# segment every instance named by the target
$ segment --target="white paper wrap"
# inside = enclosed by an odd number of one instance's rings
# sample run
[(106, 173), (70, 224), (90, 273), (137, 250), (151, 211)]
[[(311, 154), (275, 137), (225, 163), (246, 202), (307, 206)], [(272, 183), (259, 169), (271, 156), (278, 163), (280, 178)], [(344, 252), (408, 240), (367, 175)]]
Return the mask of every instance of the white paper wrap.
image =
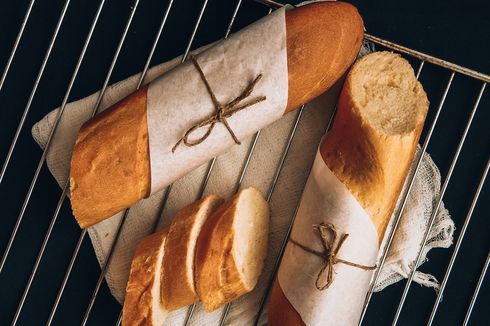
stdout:
[[(259, 96), (267, 96), (266, 100), (238, 112), (226, 119), (239, 140), (259, 130), (281, 117), (287, 105), (288, 91), (288, 82), (285, 17), (285, 9), (283, 8), (240, 31), (197, 56), (197, 60), (217, 99), (222, 103), (227, 103), (236, 98), (257, 75), (262, 72), (263, 76), (256, 86), (250, 97), (240, 103), (246, 103)], [(225, 150), (234, 144), (233, 138), (222, 123), (217, 123), (208, 138), (200, 144), (189, 148), (181, 143), (173, 154), (171, 150), (187, 130), (203, 120), (215, 114), (216, 110), (204, 83), (192, 62), (187, 61), (150, 84), (148, 89), (147, 110), (151, 172), (151, 193), (155, 193), (174, 181)], [(209, 127), (205, 126), (190, 135), (191, 140), (199, 138)]]
[[(320, 252), (324, 251), (319, 236), (312, 226), (324, 222), (328, 222), (334, 225), (337, 231), (339, 239), (342, 234), (349, 234), (338, 253), (337, 258), (363, 265), (371, 266), (375, 264), (379, 248), (377, 232), (368, 215), (349, 191), (336, 177), (324, 162), (318, 151), (301, 199), (300, 205), (292, 231), (291, 238), (305, 246)], [(321, 291), (316, 288), (315, 283), (319, 272), (324, 264), (323, 259), (305, 251), (289, 241), (280, 267), (278, 277), (280, 285), (286, 297), (300, 315), (306, 325), (357, 325), (372, 274), (372, 270), (366, 270), (339, 263), (334, 265), (333, 283), (326, 289)]]

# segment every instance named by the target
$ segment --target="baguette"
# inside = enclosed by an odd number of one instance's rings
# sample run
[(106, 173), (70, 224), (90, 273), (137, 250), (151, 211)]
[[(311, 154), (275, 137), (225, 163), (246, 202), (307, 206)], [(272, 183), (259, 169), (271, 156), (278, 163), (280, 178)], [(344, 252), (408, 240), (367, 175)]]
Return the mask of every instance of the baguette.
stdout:
[[(70, 186), (72, 210), (81, 228), (86, 228), (101, 221), (149, 196), (151, 187), (147, 119), (147, 87), (144, 87), (84, 124), (79, 132), (72, 157), (70, 175)], [(363, 36), (363, 22), (356, 9), (350, 4), (338, 2), (322, 2), (309, 4), (286, 12), (286, 33), (288, 72), (288, 96), (286, 113), (309, 101), (326, 90), (343, 75), (358, 53)]]
[(196, 257), (196, 281), (198, 294), (206, 310), (212, 311), (250, 291), (255, 287), (263, 267), (267, 251), (269, 216), (269, 208), (268, 204), (259, 192), (253, 188), (248, 188), (241, 191), (229, 201), (219, 207), (217, 211), (207, 220), (202, 232), (199, 236)]
[(130, 274), (126, 290), (126, 294), (123, 309), (122, 326), (158, 326), (162, 325), (168, 313), (160, 297), (160, 282), (161, 266), (165, 255), (164, 244), (168, 233), (168, 229), (164, 229), (143, 239), (137, 248), (132, 262)]
[(161, 279), (161, 296), (166, 310), (172, 311), (184, 306), (192, 304), (198, 300), (194, 282), (194, 262), (197, 240), (207, 219), (224, 200), (215, 195), (209, 195), (179, 211), (170, 225), (165, 245), (165, 252), (167, 253), (163, 262)]
[[(349, 190), (367, 213), (377, 230), (380, 244), (402, 188), (413, 158), (427, 112), (429, 103), (426, 95), (421, 85), (417, 80), (409, 63), (398, 55), (387, 52), (377, 52), (364, 57), (354, 65), (345, 82), (338, 104), (338, 110), (332, 128), (320, 147), (320, 153), (327, 166)], [(298, 313), (288, 301), (276, 279), (272, 292), (268, 315), (269, 325), (304, 325), (303, 321)]]

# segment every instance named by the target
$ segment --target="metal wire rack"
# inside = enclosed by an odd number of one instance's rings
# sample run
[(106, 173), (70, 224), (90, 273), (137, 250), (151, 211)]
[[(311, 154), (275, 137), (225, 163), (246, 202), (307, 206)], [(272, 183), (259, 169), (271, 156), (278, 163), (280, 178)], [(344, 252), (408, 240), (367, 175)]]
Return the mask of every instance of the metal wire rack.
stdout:
[[(60, 214), (65, 215), (64, 207), (69, 184), (64, 185), (53, 213), (46, 213), (49, 223), (39, 247), (31, 248), (26, 271), (17, 271), (16, 266), (19, 258), (16, 246), (26, 239), (22, 229), (32, 212), (28, 209), (34, 200), (32, 195), (46, 172), (44, 168), (52, 137), (68, 102), (71, 98), (98, 25), (104, 17), (103, 12), (111, 1), (101, 0), (93, 10), (93, 17), (62, 99), (60, 109), (46, 147), (39, 159), (33, 176), (27, 184), (27, 191), (16, 201), (22, 203), (20, 209), (14, 214), (6, 217), (11, 225), (2, 246), (0, 266), (0, 287), (6, 310), (0, 309), (2, 323), (20, 324), (26, 323), (22, 317), (36, 310), (31, 305), (43, 300), (42, 296), (35, 301), (29, 300), (34, 294), (39, 295), (39, 290), (33, 291), (37, 283), (42, 282), (40, 274), (45, 276), (47, 267), (43, 263), (49, 250), (56, 251), (51, 242), (56, 242), (58, 247), (70, 246), (71, 241), (53, 235)], [(468, 116), (466, 110), (459, 110), (466, 115), (466, 123), (450, 143), (456, 142), (457, 146), (441, 154), (448, 166), (439, 197), (435, 199), (435, 209), (429, 221), (429, 228), (424, 235), (424, 243), (429, 239), (429, 232), (447, 190), (451, 191), (451, 180), (457, 168), (465, 169), (459, 162), (463, 155), (467, 138), (471, 138), (476, 115), (482, 110), (480, 102), (484, 100), (486, 84), (490, 81), (490, 76), (393, 43), (366, 33), (365, 38), (379, 46), (400, 53), (414, 63), (418, 62), (417, 78), (422, 78), (427, 65), (438, 71), (439, 75), (448, 75), (440, 100), (436, 106), (432, 105), (424, 133), (421, 152), (414, 160), (415, 170), (408, 177), (408, 187), (401, 197), (401, 208), (396, 212), (393, 227), (388, 233), (388, 240), (365, 302), (363, 314), (359, 324), (375, 323), (377, 316), (370, 317), (368, 308), (373, 307), (373, 288), (386, 257), (387, 249), (391, 244), (422, 158), (439, 127), (444, 108), (459, 77), (465, 84), (478, 85), (478, 92)], [(15, 154), (21, 151), (23, 145), (22, 136), (31, 115), (42, 116), (46, 111), (39, 113), (31, 112), (46, 71), (49, 67), (52, 54), (59, 40), (65, 18), (74, 0), (65, 0), (62, 6), (39, 69), (16, 128), (11, 137), (0, 171), (0, 193), (4, 194), (18, 172)], [(449, 260), (443, 261), (444, 271), (440, 289), (432, 303), (427, 324), (436, 323), (442, 298), (454, 272), (461, 250), (469, 240), (465, 235), (475, 211), (482, 215), (488, 215), (488, 205), (483, 211), (478, 209), (480, 194), (484, 194), (485, 181), (490, 167), (489, 153), (485, 143), (489, 132), (484, 131), (483, 148), (478, 150), (480, 161), (484, 161), (483, 170), (477, 163), (473, 175), (475, 187), (468, 188), (461, 202), (471, 202), (463, 219)], [(46, 319), (25, 319), (49, 325), (53, 323), (64, 298), (65, 291), (74, 278), (75, 266), (85, 245), (87, 230), (80, 231), (72, 224), (70, 235), (78, 238), (71, 253), (67, 266), (58, 273), (58, 283), (52, 290), (46, 305), (49, 309)], [(122, 228), (128, 214), (128, 209), (121, 220), (118, 231), (106, 261), (95, 280), (95, 286), (82, 289), (88, 302), (81, 300), (75, 304), (84, 310), (81, 319), (82, 326), (88, 323), (101, 290), (108, 292), (104, 287), (104, 279)], [(96, 114), (125, 46), (138, 10), (145, 0), (134, 0), (113, 54), (92, 114)], [(39, 1), (31, 0), (28, 4), (23, 20), (5, 64), (0, 81), (0, 93), (10, 91), (5, 86), (13, 76), (12, 72), (23, 41), (24, 34)], [(143, 69), (136, 88), (141, 86), (154, 57), (177, 0), (168, 0), (156, 26), (156, 33), (144, 62)], [(271, 200), (297, 129), (301, 122), (304, 106), (297, 113), (285, 147), (282, 153), (267, 195), (267, 201)], [(212, 1), (202, 0), (189, 37), (186, 42), (182, 61), (186, 60), (190, 50), (195, 47), (194, 41), (198, 32), (204, 29), (203, 18)], [(395, 294), (398, 304), (394, 309), (390, 323), (398, 324), (410, 292), (416, 269), (412, 268), (406, 282), (397, 288), (403, 292)], [(488, 248), (484, 248), (487, 256), (465, 308), (463, 324), (468, 323), (484, 281), (489, 262)], [(288, 231), (275, 262), (273, 271), (256, 312), (255, 325), (260, 323), (294, 218), (293, 215)], [(252, 158), (261, 133), (260, 131), (254, 136), (234, 190), (239, 190)], [(224, 34), (225, 39), (233, 28), (241, 8), (252, 1), (237, 0), (232, 6)], [(26, 275), (20, 282), (20, 292), (8, 293), (13, 274)], [(206, 175), (201, 185), (200, 197), (204, 192), (216, 162), (216, 157), (208, 163)], [(107, 311), (118, 325), (121, 321), (120, 306), (113, 304)], [(284, 4), (268, 0), (258, 0), (268, 12)], [(219, 325), (225, 325), (232, 303), (223, 308)], [(191, 323), (195, 305), (188, 307), (185, 325)], [(162, 209), (166, 204), (173, 186), (169, 186), (163, 198)], [(420, 249), (415, 266), (419, 265), (422, 255)], [(480, 262), (482, 257), (475, 257), (474, 264)], [(416, 297), (421, 295), (418, 290)]]

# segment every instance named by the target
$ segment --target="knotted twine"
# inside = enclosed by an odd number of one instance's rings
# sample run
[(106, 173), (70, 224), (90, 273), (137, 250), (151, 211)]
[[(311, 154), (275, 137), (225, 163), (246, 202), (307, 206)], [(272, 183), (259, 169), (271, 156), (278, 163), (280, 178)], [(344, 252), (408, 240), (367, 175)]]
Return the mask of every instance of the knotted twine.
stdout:
[[(227, 118), (232, 116), (237, 112), (263, 101), (266, 100), (266, 96), (260, 96), (245, 104), (239, 105), (241, 101), (249, 97), (257, 84), (263, 76), (262, 74), (258, 74), (253, 81), (249, 83), (247, 87), (243, 90), (241, 94), (231, 101), (225, 104), (221, 103), (216, 97), (205, 76), (195, 56), (190, 54), (190, 59), (193, 64), (199, 73), (200, 76), (205, 85), (214, 105), (216, 112), (214, 115), (201, 121), (187, 130), (182, 138), (176, 143), (172, 149), (173, 154), (178, 146), (182, 143), (189, 147), (197, 145), (201, 143), (209, 137), (216, 123), (220, 122), (224, 124), (236, 144), (240, 145), (241, 143), (228, 123)], [(209, 126), (206, 132), (200, 137), (194, 140), (190, 140), (189, 137), (196, 129), (209, 125)]]
[[(317, 230), (324, 250), (324, 252), (319, 252), (300, 243), (290, 238), (289, 241), (302, 249), (323, 259), (324, 260), (324, 264), (317, 276), (315, 284), (316, 288), (321, 291), (325, 290), (332, 284), (334, 272), (333, 266), (338, 263), (342, 263), (347, 265), (365, 270), (373, 270), (378, 266), (367, 266), (348, 261), (337, 257), (338, 252), (349, 235), (350, 234), (343, 234), (340, 238), (335, 248), (334, 248), (338, 235), (335, 226), (330, 223), (321, 223), (318, 225), (313, 225), (313, 229)], [(321, 279), (325, 273), (325, 283), (321, 286)]]

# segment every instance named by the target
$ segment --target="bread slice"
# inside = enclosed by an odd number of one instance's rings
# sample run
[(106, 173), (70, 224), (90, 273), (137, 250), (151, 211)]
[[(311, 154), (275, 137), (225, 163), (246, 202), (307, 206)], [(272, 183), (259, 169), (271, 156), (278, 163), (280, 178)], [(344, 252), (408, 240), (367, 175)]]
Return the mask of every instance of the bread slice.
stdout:
[[(147, 125), (147, 87), (144, 87), (84, 124), (80, 130), (72, 156), (70, 172), (70, 197), (73, 213), (81, 228), (86, 228), (111, 216), (150, 194), (150, 158)], [(286, 27), (288, 71), (288, 99), (285, 113), (295, 109), (322, 93), (343, 75), (355, 58), (359, 50), (363, 36), (363, 22), (355, 7), (347, 3), (337, 2), (319, 2), (286, 11)]]
[(174, 218), (168, 232), (165, 248), (166, 255), (162, 267), (161, 298), (166, 309), (172, 311), (198, 301), (194, 281), (194, 261), (196, 250), (197, 239), (208, 217), (216, 210), (219, 205), (223, 203), (223, 199), (215, 195), (208, 195), (202, 199), (191, 204), (179, 211)]
[[(429, 104), (426, 94), (418, 81), (410, 64), (399, 55), (389, 52), (375, 52), (364, 57), (355, 64), (347, 76), (339, 99), (337, 112), (332, 127), (320, 147), (321, 154), (328, 167), (349, 190), (366, 211), (377, 229), (380, 244), (413, 159), (427, 113)], [(287, 299), (276, 279), (270, 301), (268, 315), (269, 325), (304, 325), (300, 316)]]
[(163, 323), (168, 313), (160, 297), (160, 283), (161, 267), (165, 254), (164, 246), (168, 231), (168, 229), (164, 229), (145, 238), (141, 241), (137, 248), (132, 262), (130, 274), (126, 290), (126, 295), (124, 303), (122, 321), (122, 326), (161, 326)]
[(256, 285), (264, 264), (267, 251), (269, 220), (269, 206), (259, 191), (253, 188), (248, 188), (241, 191), (222, 205), (218, 209), (207, 221), (198, 240), (196, 259), (196, 281), (198, 294), (207, 311), (212, 311), (246, 293), (250, 292)]
[(364, 35), (364, 26), (363, 21), (355, 6), (345, 2), (335, 1), (319, 1), (306, 4), (286, 12), (287, 55), (288, 59), (288, 101), (285, 113), (296, 109), (323, 93), (342, 77), (354, 61), (360, 49)]

